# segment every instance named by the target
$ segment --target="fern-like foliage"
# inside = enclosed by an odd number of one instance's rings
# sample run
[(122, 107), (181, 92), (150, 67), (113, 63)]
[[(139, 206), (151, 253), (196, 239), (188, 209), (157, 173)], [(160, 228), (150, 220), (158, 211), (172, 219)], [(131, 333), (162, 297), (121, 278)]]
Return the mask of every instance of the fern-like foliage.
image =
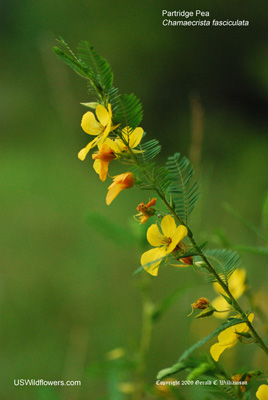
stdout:
[(113, 74), (109, 63), (95, 51), (93, 47), (89, 45), (88, 41), (82, 41), (78, 48), (79, 59), (84, 63), (84, 65), (91, 69), (95, 73), (95, 78), (106, 94), (108, 93), (109, 89), (111, 89), (113, 84)]
[(69, 66), (79, 75), (84, 78), (88, 79), (92, 79), (94, 74), (92, 70), (87, 66), (83, 64), (79, 58), (75, 56), (75, 55), (72, 51), (68, 45), (64, 40), (64, 39), (61, 38), (56, 41), (58, 41), (59, 47), (54, 47), (53, 49), (57, 56), (64, 62)]
[[(228, 281), (230, 277), (239, 265), (241, 261), (240, 257), (239, 257), (238, 253), (232, 250), (222, 249), (214, 249), (205, 251), (205, 255), (208, 260), (212, 265), (215, 270), (222, 280), (228, 285)], [(208, 274), (206, 279), (211, 282), (215, 281), (214, 275), (210, 274), (209, 275), (206, 269), (206, 274)]]
[(200, 196), (199, 190), (199, 186), (197, 182), (192, 183), (193, 172), (193, 168), (189, 161), (186, 157), (181, 157), (180, 153), (175, 153), (173, 156), (169, 157), (166, 164), (166, 168), (170, 173), (172, 180), (171, 184), (168, 190), (171, 194), (175, 209), (181, 220), (186, 224), (187, 224), (189, 216), (193, 210)]
[(145, 165), (152, 162), (154, 158), (158, 155), (161, 150), (161, 146), (158, 141), (159, 140), (153, 139), (152, 140), (142, 143), (139, 147), (140, 150), (142, 150), (142, 153), (138, 153), (137, 156), (138, 162), (143, 165), (144, 164)]
[(146, 169), (144, 169), (140, 166), (135, 166), (131, 169), (136, 178), (135, 184), (139, 189), (144, 190), (157, 190), (164, 195), (167, 188), (170, 184), (170, 180), (169, 177), (168, 172), (165, 167), (157, 167), (152, 163), (147, 165)]
[(139, 125), (142, 120), (143, 115), (143, 111), (142, 106), (138, 98), (133, 94), (125, 94), (123, 95), (118, 95), (111, 99), (111, 104), (114, 111), (114, 120), (116, 124), (121, 124), (122, 127), (128, 126), (134, 129), (139, 126)]

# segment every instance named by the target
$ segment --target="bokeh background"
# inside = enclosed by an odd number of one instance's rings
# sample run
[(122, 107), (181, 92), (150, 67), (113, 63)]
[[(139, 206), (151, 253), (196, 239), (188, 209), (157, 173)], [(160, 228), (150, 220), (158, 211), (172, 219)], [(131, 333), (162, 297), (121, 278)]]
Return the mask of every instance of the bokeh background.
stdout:
[[(142, 100), (144, 107), (143, 127), (150, 136), (158, 138), (164, 147), (159, 163), (168, 155), (178, 151), (191, 157), (202, 186), (202, 197), (193, 215), (191, 225), (199, 240), (210, 240), (210, 247), (222, 245), (225, 240), (232, 245), (263, 245), (257, 236), (223, 208), (223, 203), (228, 203), (249, 221), (263, 228), (262, 209), (267, 192), (268, 154), (267, 118), (268, 86), (267, 3), (260, 1), (179, 1), (121, 1), (64, 0), (38, 2), (34, 0), (1, 2), (1, 93), (1, 257), (0, 290), (1, 325), (1, 400), (64, 400), (109, 399), (109, 373), (105, 367), (106, 353), (113, 348), (124, 347), (129, 354), (137, 348), (141, 324), (141, 300), (138, 283), (141, 276), (134, 276), (142, 250), (133, 239), (133, 217), (137, 204), (149, 198), (136, 190), (123, 193), (107, 208), (105, 200), (108, 183), (102, 184), (92, 168), (90, 157), (82, 163), (77, 158), (78, 152), (89, 140), (80, 127), (80, 121), (85, 109), (78, 103), (90, 101), (84, 81), (59, 61), (51, 50), (60, 34), (74, 48), (85, 38), (111, 63), (115, 76), (115, 84), (123, 92), (134, 93)], [(186, 285), (180, 298), (154, 328), (146, 377), (149, 385), (153, 385), (157, 371), (174, 363), (185, 348), (217, 327), (218, 322), (212, 319), (192, 322), (187, 316), (191, 303), (201, 296), (214, 297), (213, 291), (191, 268), (182, 270), (166, 268), (153, 280), (152, 293), (156, 302), (181, 285)], [(251, 26), (242, 28), (183, 28), (162, 26), (161, 9), (193, 10), (200, 8), (210, 11), (211, 19), (247, 19)], [(242, 252), (243, 265), (247, 270), (252, 290), (264, 299), (267, 276), (267, 258)], [(240, 345), (222, 357), (231, 374), (242, 363), (250, 368), (266, 368), (260, 351), (252, 346), (245, 353)], [(76, 388), (15, 387), (12, 380), (21, 378), (55, 380), (82, 380), (82, 387)], [(130, 235), (113, 235), (107, 230), (100, 229), (92, 215), (105, 217), (119, 233), (121, 225)], [(195, 393), (186, 387), (185, 399), (197, 398)], [(119, 172), (121, 167), (113, 166), (112, 174)]]

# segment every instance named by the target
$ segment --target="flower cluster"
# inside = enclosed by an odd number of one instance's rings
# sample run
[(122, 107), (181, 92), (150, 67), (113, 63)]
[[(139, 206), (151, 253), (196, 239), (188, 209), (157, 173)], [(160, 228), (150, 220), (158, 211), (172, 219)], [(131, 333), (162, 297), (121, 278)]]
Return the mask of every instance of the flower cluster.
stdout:
[[(140, 126), (133, 130), (127, 126), (122, 129), (117, 125), (113, 125), (113, 116), (110, 102), (106, 108), (100, 104), (94, 104), (95, 114), (89, 110), (83, 115), (81, 124), (82, 128), (87, 134), (95, 136), (78, 154), (78, 158), (83, 161), (86, 157), (90, 150), (97, 146), (98, 150), (92, 154), (92, 159), (94, 160), (93, 167), (103, 182), (107, 179), (109, 164), (114, 160), (125, 160), (135, 153), (142, 153), (143, 149), (137, 149), (142, 139), (144, 131)], [(183, 225), (176, 226), (174, 218), (170, 215), (166, 215), (161, 222), (161, 233), (156, 224), (151, 225), (147, 233), (148, 242), (155, 248), (144, 253), (141, 258), (141, 264), (148, 273), (154, 276), (158, 275), (158, 270), (161, 263), (170, 254), (174, 254), (173, 261), (176, 263), (170, 265), (181, 267), (186, 267), (192, 264), (192, 257), (180, 257), (176, 256), (178, 251), (187, 248), (182, 241), (188, 232), (186, 227)], [(121, 191), (133, 187), (135, 179), (131, 172), (126, 172), (113, 177), (113, 182), (108, 188), (108, 192), (106, 198), (106, 204), (109, 206)], [(140, 212), (134, 217), (143, 224), (156, 213), (155, 207), (156, 201), (155, 197), (146, 204), (141, 202), (136, 209)]]
[[(134, 217), (140, 224), (145, 224), (154, 215), (156, 220), (147, 230), (147, 239), (152, 248), (143, 253), (140, 260), (142, 268), (153, 277), (157, 276), (160, 266), (170, 265), (176, 267), (187, 267), (191, 265), (198, 271), (213, 279), (215, 290), (218, 296), (211, 302), (205, 297), (201, 297), (192, 304), (192, 314), (199, 310), (195, 318), (202, 318), (214, 315), (219, 318), (230, 318), (221, 327), (190, 348), (190, 353), (217, 333), (219, 341), (211, 346), (210, 353), (213, 360), (213, 368), (206, 362), (194, 367), (191, 376), (199, 376), (210, 371), (214, 373), (217, 368), (216, 364), (224, 351), (234, 346), (240, 341), (244, 343), (257, 343), (268, 355), (268, 348), (251, 324), (254, 317), (252, 313), (247, 316), (236, 301), (247, 291), (246, 270), (237, 268), (240, 257), (234, 252), (223, 249), (204, 252), (205, 244), (198, 245), (188, 224), (188, 218), (199, 198), (198, 183), (192, 181), (193, 169), (188, 159), (177, 153), (169, 157), (164, 167), (155, 166), (153, 159), (159, 152), (161, 147), (156, 139), (141, 144), (144, 134), (143, 128), (137, 126), (142, 122), (142, 107), (135, 95), (120, 95), (113, 86), (113, 75), (108, 62), (96, 54), (86, 41), (81, 44), (79, 57), (75, 56), (64, 41), (60, 40), (61, 48), (55, 48), (56, 54), (81, 75), (86, 78), (96, 93), (99, 103), (81, 103), (93, 110), (85, 113), (82, 118), (81, 124), (83, 131), (94, 138), (78, 153), (78, 158), (83, 161), (92, 149), (93, 168), (103, 183), (109, 177), (113, 179), (107, 190), (106, 204), (110, 205), (120, 192), (135, 185), (142, 189), (154, 191), (165, 206), (164, 211), (160, 211), (155, 208), (157, 200), (154, 196), (148, 203), (141, 202), (136, 208), (138, 212)], [(139, 358), (143, 363), (137, 365), (138, 377), (140, 382), (139, 370), (144, 370), (145, 351), (143, 344), (149, 345), (152, 323), (156, 320), (170, 302), (174, 295), (163, 301), (163, 306), (155, 307), (147, 293), (147, 284), (142, 286), (144, 293), (144, 328), (141, 333), (150, 337), (142, 336)], [(129, 170), (112, 177), (108, 173), (110, 163), (117, 159), (122, 164), (134, 166), (135, 176)], [(233, 382), (248, 381), (262, 371), (250, 371), (246, 373), (238, 373), (232, 377)], [(122, 393), (129, 395), (136, 393), (136, 386), (131, 382), (121, 382), (118, 389)], [(268, 385), (263, 384), (257, 390), (256, 397), (260, 400), (268, 400)], [(107, 354), (108, 360), (115, 360), (124, 356), (124, 349), (117, 348)], [(158, 388), (156, 393), (173, 399), (173, 390)], [(175, 365), (170, 369), (161, 370), (166, 376), (179, 371), (174, 369)], [(139, 383), (137, 398), (142, 398), (143, 383)], [(240, 399), (246, 391), (246, 387), (240, 387), (237, 392)], [(230, 312), (239, 312), (239, 315), (229, 317)], [(187, 236), (189, 244), (183, 243)], [(200, 257), (196, 262), (195, 257)]]
[[(118, 129), (120, 125), (113, 125), (112, 120), (112, 113), (111, 104), (109, 103), (106, 109), (102, 104), (97, 104), (95, 111), (96, 117), (92, 111), (86, 112), (83, 116), (81, 124), (82, 128), (87, 134), (95, 136), (93, 140), (89, 142), (87, 146), (78, 153), (78, 158), (83, 161), (86, 157), (90, 150), (97, 146), (99, 150), (92, 154), (92, 158), (94, 161), (93, 167), (103, 182), (106, 180), (108, 173), (109, 163), (115, 159), (126, 158), (130, 150), (134, 153), (142, 152), (139, 150), (135, 149), (140, 143), (143, 136), (143, 129), (139, 127), (133, 130), (129, 127), (124, 127), (122, 130)], [(108, 206), (122, 190), (131, 188), (134, 184), (135, 180), (131, 172), (126, 172), (113, 177), (113, 182), (108, 188), (108, 192), (106, 200)], [(110, 133), (117, 130), (119, 131), (117, 133), (113, 133), (113, 138), (109, 137)]]

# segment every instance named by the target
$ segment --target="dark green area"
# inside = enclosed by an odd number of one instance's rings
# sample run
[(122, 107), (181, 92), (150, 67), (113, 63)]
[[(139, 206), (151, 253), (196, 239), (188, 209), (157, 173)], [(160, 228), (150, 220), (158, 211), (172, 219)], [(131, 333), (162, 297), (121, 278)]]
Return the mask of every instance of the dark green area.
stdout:
[[(141, 301), (138, 287), (139, 275), (132, 277), (138, 267), (143, 244), (131, 221), (137, 205), (152, 195), (134, 189), (124, 192), (108, 207), (104, 202), (109, 181), (103, 184), (93, 170), (90, 155), (83, 163), (77, 159), (77, 153), (89, 140), (80, 127), (81, 118), (86, 109), (78, 103), (91, 101), (84, 81), (58, 60), (52, 50), (60, 34), (74, 49), (82, 39), (88, 40), (110, 63), (114, 72), (114, 84), (123, 93), (134, 93), (143, 102), (144, 116), (142, 124), (148, 139), (157, 138), (164, 147), (159, 160), (163, 165), (166, 157), (178, 152), (188, 157), (192, 144), (192, 105), (198, 98), (204, 113), (204, 124), (201, 161), (196, 167), (201, 185), (201, 197), (191, 217), (191, 226), (200, 241), (214, 240), (210, 248), (223, 242), (215, 232), (219, 229), (232, 245), (265, 247), (265, 243), (221, 205), (226, 202), (257, 227), (262, 228), (262, 208), (267, 194), (268, 154), (267, 116), (268, 92), (267, 4), (263, 1), (184, 1), (179, 3), (172, 0), (158, 1), (54, 1), (15, 0), (1, 3), (1, 90), (0, 94), (1, 114), (1, 262), (0, 279), (1, 337), (1, 400), (95, 400), (106, 395), (105, 376), (93, 379), (87, 370), (93, 362), (104, 362), (106, 352), (117, 347), (136, 348), (141, 325)], [(212, 318), (193, 321), (189, 316), (191, 305), (201, 295), (213, 299), (215, 294), (199, 275), (189, 269), (178, 269), (170, 267), (161, 270), (158, 278), (153, 279), (153, 296), (159, 302), (183, 283), (190, 286), (155, 327), (147, 375), (148, 384), (155, 382), (156, 372), (175, 363), (184, 350), (216, 328), (218, 322)], [(248, 28), (183, 28), (162, 26), (161, 10), (193, 10), (200, 8), (210, 11), (211, 19), (247, 19), (251, 22)], [(241, 251), (243, 267), (247, 268), (252, 292), (264, 292), (267, 279), (266, 256)], [(242, 363), (252, 369), (266, 368), (258, 349), (250, 345), (246, 353), (240, 344), (222, 358), (232, 374)], [(61, 388), (15, 387), (12, 380), (21, 378), (55, 380), (82, 380), (81, 388)], [(103, 221), (105, 217), (116, 224), (113, 240), (103, 233)], [(112, 165), (111, 175), (122, 172), (123, 165)], [(115, 379), (113, 374), (105, 373), (108, 380)], [(186, 387), (186, 399), (190, 395)]]

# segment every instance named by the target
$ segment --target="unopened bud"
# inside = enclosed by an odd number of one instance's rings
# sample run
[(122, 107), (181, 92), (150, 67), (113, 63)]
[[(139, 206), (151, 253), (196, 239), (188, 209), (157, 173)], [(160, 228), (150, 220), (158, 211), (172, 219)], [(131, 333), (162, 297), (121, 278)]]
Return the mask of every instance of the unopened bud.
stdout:
[(193, 259), (190, 255), (190, 257), (181, 258), (180, 261), (182, 261), (184, 264), (191, 265), (193, 264)]
[(83, 105), (87, 107), (95, 110), (96, 108), (99, 104), (100, 103), (94, 102), (91, 102), (87, 103), (81, 103), (79, 104)]
[(207, 298), (203, 297), (200, 298), (192, 304), (192, 307), (195, 309), (204, 309), (208, 308), (209, 304), (209, 300)]

